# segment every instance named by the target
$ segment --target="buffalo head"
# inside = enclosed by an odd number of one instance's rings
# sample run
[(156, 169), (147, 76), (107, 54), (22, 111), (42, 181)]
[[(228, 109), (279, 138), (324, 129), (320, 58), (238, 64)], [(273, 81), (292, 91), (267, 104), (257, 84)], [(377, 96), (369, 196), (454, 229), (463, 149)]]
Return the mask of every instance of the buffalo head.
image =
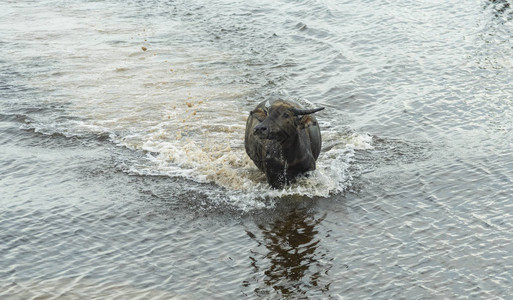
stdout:
[(251, 112), (260, 122), (253, 127), (254, 133), (259, 139), (267, 139), (281, 141), (286, 141), (289, 137), (297, 135), (299, 131), (313, 125), (317, 125), (316, 120), (307, 115), (309, 115), (324, 109), (325, 107), (313, 109), (301, 109), (294, 107), (289, 103), (281, 101), (277, 101), (266, 111), (261, 111), (262, 108), (258, 108)]

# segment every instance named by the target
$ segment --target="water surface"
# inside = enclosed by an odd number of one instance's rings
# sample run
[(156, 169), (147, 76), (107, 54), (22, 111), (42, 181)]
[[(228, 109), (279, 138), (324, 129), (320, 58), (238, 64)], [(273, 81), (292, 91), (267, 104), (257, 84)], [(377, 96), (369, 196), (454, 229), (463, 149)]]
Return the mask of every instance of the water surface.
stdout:
[[(238, 299), (443, 298), (501, 298), (513, 294), (513, 186), (512, 139), (513, 11), (508, 1), (397, 1), (281, 1), (277, 2), (197, 1), (84, 1), (67, 2), (44, 0), (0, 3), (0, 144), (0, 297), (9, 299), (50, 298)], [(244, 152), (243, 141), (246, 115), (258, 102), (274, 97), (300, 102), (304, 107), (327, 107), (318, 113), (324, 145), (316, 171), (283, 190), (272, 190)]]

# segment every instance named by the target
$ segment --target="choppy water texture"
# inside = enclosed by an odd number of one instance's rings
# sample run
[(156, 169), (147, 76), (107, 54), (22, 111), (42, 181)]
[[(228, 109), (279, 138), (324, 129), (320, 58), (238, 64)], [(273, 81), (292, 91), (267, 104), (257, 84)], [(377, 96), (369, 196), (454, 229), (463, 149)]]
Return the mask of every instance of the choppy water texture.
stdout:
[[(513, 4), (509, 1), (149, 1), (7, 1), (0, 4), (0, 299), (52, 298), (235, 299), (341, 299), (501, 298), (513, 295), (513, 88)], [(258, 102), (273, 97), (296, 101), (307, 107), (327, 107), (318, 114), (324, 142), (316, 171), (283, 190), (272, 190), (244, 152), (243, 139), (246, 115)]]

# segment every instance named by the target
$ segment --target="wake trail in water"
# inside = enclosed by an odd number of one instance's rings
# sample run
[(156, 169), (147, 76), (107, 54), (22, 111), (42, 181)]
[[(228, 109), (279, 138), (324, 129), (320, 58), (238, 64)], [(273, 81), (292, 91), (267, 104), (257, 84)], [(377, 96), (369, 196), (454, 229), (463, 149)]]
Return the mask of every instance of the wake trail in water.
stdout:
[[(351, 183), (350, 164), (355, 150), (372, 148), (372, 137), (347, 132), (337, 122), (328, 120), (337, 114), (320, 115), (324, 146), (315, 171), (282, 190), (271, 190), (266, 182), (264, 174), (260, 172), (246, 154), (243, 145), (245, 123), (249, 112), (257, 102), (277, 89), (273, 85), (286, 75), (287, 68), (274, 69), (275, 60), (266, 68), (266, 60), (251, 53), (231, 52), (208, 39), (193, 39), (190, 34), (206, 35), (210, 30), (192, 27), (186, 17), (155, 16), (151, 21), (143, 24), (138, 20), (128, 23), (123, 21), (125, 16), (113, 6), (89, 4), (102, 6), (102, 15), (110, 17), (99, 22), (90, 18), (82, 18), (72, 5), (42, 12), (43, 7), (25, 10), (29, 23), (24, 23), (13, 13), (3, 27), (17, 28), (21, 52), (14, 56), (12, 63), (26, 66), (31, 76), (23, 84), (42, 95), (40, 106), (58, 105), (62, 107), (48, 118), (36, 119), (23, 125), (24, 129), (32, 129), (45, 134), (61, 133), (67, 136), (93, 134), (103, 137), (107, 135), (117, 145), (148, 153), (146, 161), (127, 167), (128, 173), (143, 175), (161, 175), (191, 180), (205, 185), (190, 187), (192, 192), (204, 194), (215, 203), (221, 202), (244, 209), (263, 206), (262, 200), (293, 195), (326, 197), (346, 190)], [(266, 37), (259, 46), (259, 50), (270, 56), (276, 46)], [(273, 73), (273, 84), (255, 80), (262, 72)], [(52, 20), (51, 24), (39, 25), (41, 13)], [(306, 106), (313, 106), (307, 100), (293, 98)], [(241, 27), (245, 35), (254, 33)], [(234, 36), (229, 36), (230, 42), (235, 44)], [(255, 40), (262, 39), (261, 34), (257, 33)], [(279, 91), (286, 97), (288, 92)]]

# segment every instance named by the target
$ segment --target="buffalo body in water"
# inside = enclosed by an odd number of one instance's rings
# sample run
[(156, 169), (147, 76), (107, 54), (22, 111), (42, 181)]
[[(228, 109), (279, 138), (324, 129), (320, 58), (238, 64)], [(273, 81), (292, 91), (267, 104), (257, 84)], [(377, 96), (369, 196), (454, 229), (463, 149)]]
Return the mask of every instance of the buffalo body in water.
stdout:
[(251, 111), (246, 124), (245, 141), (246, 152), (258, 168), (266, 174), (267, 182), (274, 188), (281, 188), (285, 185), (294, 182), (297, 175), (316, 169), (316, 160), (320, 153), (322, 141), (318, 122), (312, 114), (325, 108), (303, 109), (298, 105), (292, 102), (283, 100), (277, 100), (273, 102), (264, 101)]

